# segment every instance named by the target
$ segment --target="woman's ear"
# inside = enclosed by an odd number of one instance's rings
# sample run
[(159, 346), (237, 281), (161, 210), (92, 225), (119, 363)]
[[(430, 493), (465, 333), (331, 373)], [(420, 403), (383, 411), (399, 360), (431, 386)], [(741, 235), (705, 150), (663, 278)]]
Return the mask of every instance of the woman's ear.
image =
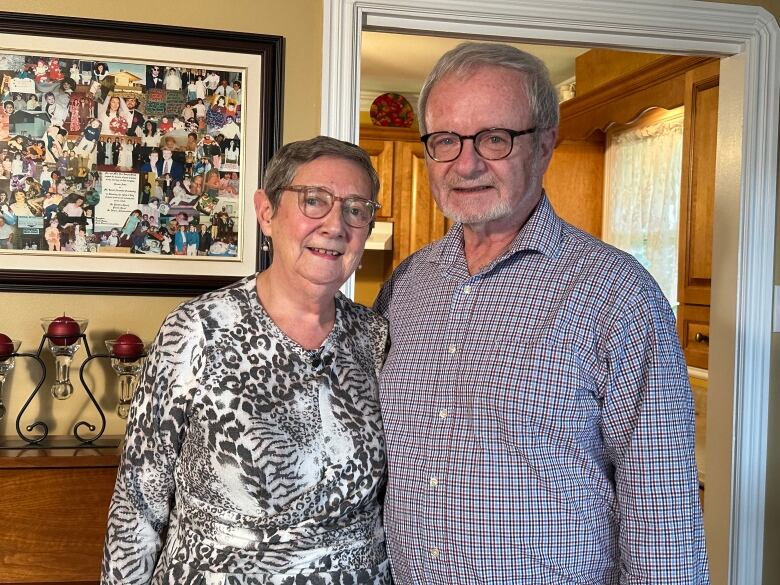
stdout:
[(271, 220), (274, 214), (272, 206), (267, 194), (263, 189), (258, 189), (254, 195), (254, 204), (257, 220), (263, 234), (267, 237), (272, 237), (272, 229)]

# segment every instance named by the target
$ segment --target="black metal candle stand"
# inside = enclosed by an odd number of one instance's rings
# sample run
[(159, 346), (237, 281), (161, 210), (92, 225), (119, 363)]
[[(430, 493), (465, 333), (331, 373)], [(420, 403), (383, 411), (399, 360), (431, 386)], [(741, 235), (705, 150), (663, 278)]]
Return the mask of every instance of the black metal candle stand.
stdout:
[[(92, 354), (85, 335), (81, 333), (78, 337), (82, 342), (88, 357), (82, 363), (79, 369), (79, 378), (83, 388), (100, 417), (99, 427), (82, 419), (74, 425), (72, 434), (65, 437), (57, 437), (58, 441), (53, 441), (49, 436), (49, 426), (43, 421), (39, 420), (27, 425), (25, 429), (27, 433), (38, 431), (37, 436), (28, 435), (23, 432), (21, 421), (25, 412), (45, 382), (46, 376), (46, 367), (41, 357), (47, 339), (52, 337), (44, 333), (36, 354), (19, 352), (11, 354), (10, 358), (23, 357), (34, 359), (41, 368), (41, 375), (37, 384), (20, 411), (16, 419), (16, 431), (22, 442), (15, 440), (6, 441), (0, 444), (0, 449), (16, 449), (28, 447), (53, 448), (98, 447), (117, 447), (119, 440), (108, 440), (98, 441), (105, 431), (106, 425), (106, 420), (104, 412), (95, 398), (84, 378), (84, 372), (87, 365), (94, 359), (110, 358), (110, 354)], [(82, 434), (83, 429), (95, 434), (88, 438)]]

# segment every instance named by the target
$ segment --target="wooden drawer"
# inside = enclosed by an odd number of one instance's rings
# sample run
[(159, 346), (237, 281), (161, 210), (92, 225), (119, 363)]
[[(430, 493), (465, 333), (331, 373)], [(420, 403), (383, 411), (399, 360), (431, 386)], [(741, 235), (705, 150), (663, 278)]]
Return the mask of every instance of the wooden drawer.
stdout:
[(688, 305), (681, 305), (678, 317), (678, 329), (680, 333), (682, 347), (688, 365), (703, 369), (708, 369), (709, 329), (709, 322), (710, 310), (708, 306)]

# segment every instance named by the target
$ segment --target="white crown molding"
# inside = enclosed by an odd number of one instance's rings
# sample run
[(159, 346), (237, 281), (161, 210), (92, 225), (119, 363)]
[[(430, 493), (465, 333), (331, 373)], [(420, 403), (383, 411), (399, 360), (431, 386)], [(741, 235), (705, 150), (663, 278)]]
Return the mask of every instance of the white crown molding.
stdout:
[[(777, 139), (780, 80), (778, 76), (778, 27), (773, 17), (760, 7), (688, 0), (645, 0), (639, 3), (616, 0), (490, 0), (477, 3), (470, 0), (325, 0), (323, 42), (322, 133), (354, 141), (358, 138), (360, 33), (362, 29), (500, 37), (515, 41), (572, 43), (663, 52), (745, 56), (745, 78), (723, 78), (722, 82), (744, 84), (744, 115), (742, 133), (742, 172), (739, 187), (739, 244), (737, 254), (736, 297), (735, 317), (734, 362), (734, 452), (732, 470), (730, 581), (733, 585), (762, 583), (767, 452), (767, 418), (769, 391), (777, 174)], [(343, 288), (350, 297), (354, 293), (352, 279)]]

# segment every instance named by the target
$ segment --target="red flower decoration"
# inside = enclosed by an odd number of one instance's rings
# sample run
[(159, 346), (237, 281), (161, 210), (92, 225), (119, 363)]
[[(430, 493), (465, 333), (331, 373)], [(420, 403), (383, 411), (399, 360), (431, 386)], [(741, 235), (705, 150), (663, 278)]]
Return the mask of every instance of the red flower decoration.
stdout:
[(411, 127), (414, 121), (414, 112), (410, 104), (402, 95), (395, 93), (386, 93), (377, 97), (373, 102), (370, 111), (370, 116), (373, 124), (380, 126), (403, 127)]
[(111, 131), (115, 134), (125, 134), (127, 130), (128, 126), (128, 122), (123, 118), (118, 116), (111, 119), (109, 123), (109, 127)]

